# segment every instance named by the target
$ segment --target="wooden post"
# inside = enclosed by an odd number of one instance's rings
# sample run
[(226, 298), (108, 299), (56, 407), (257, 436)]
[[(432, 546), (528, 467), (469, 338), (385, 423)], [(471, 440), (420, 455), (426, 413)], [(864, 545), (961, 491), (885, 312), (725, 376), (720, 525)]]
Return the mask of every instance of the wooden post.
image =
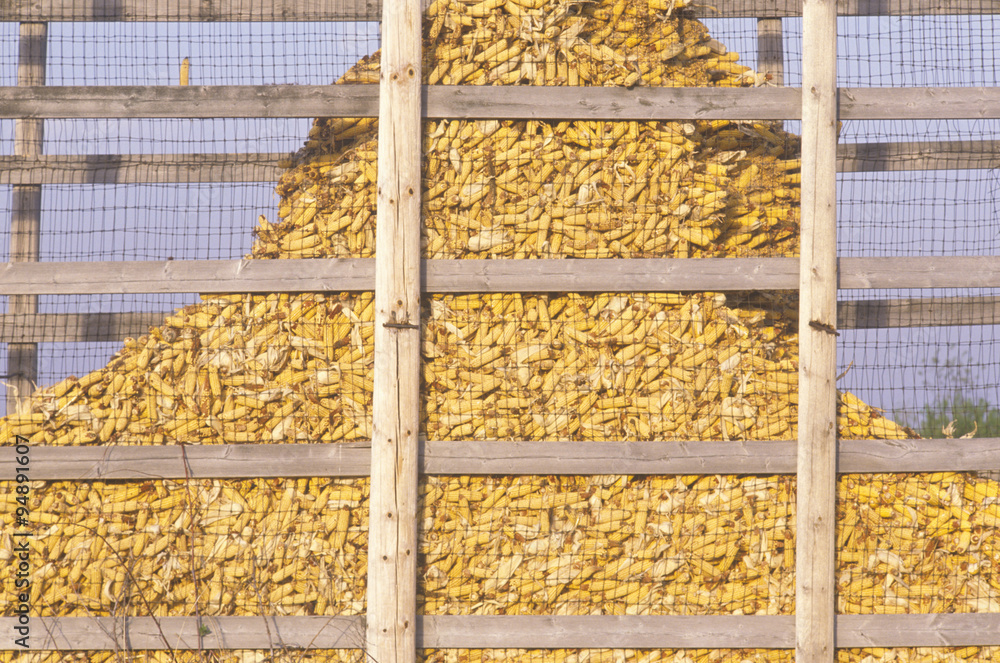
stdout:
[(368, 552), (367, 605), (367, 659), (384, 663), (413, 663), (416, 659), (416, 585), (420, 338), (420, 323), (421, 67), (421, 0), (396, 0), (383, 3), (378, 150), (378, 191), (376, 245), (373, 425)]
[[(40, 239), (41, 185), (16, 185), (12, 191), (10, 262), (37, 261), (39, 257)], [(37, 343), (8, 343), (7, 413), (12, 413), (17, 410), (18, 401), (29, 397), (37, 383)], [(44, 85), (47, 33), (47, 23), (21, 23), (19, 39), (18, 86)], [(19, 156), (39, 156), (43, 150), (43, 120), (20, 119), (15, 121), (14, 153)], [(9, 296), (8, 312), (12, 314), (37, 314), (37, 295)]]
[(834, 631), (835, 611), (836, 399), (836, 179), (837, 110), (836, 105), (836, 0), (804, 0), (802, 115), (801, 251), (800, 276), (799, 335), (800, 347), (797, 476), (796, 563), (796, 662), (801, 663), (833, 663), (835, 655)]
[(782, 24), (782, 18), (762, 18), (757, 21), (758, 31), (758, 57), (757, 68), (758, 72), (770, 75), (769, 83), (779, 87), (784, 86), (784, 62)]

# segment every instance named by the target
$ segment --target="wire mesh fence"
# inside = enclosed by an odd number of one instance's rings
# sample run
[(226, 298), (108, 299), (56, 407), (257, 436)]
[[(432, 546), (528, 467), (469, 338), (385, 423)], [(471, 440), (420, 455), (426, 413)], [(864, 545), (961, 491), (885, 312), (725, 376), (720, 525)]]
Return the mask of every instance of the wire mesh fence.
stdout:
[[(636, 293), (625, 283), (609, 283), (605, 293), (429, 296), (424, 302), (422, 337), (422, 432), (427, 440), (791, 440), (797, 435), (797, 301), (793, 293)], [(418, 602), (423, 614), (645, 615), (794, 614), (794, 481), (778, 476), (535, 476), (531, 477), (428, 477), (421, 486)], [(750, 121), (558, 122), (495, 119), (428, 121), (424, 137), (423, 254), (428, 258), (618, 258), (795, 256), (798, 251), (800, 165), (796, 123)], [(162, 317), (124, 343), (94, 340), (85, 320), (74, 324), (83, 343), (54, 340), (45, 327), (57, 321), (17, 310), (4, 315), (5, 339), (39, 336), (38, 382), (46, 386), (3, 422), (0, 433), (47, 445), (332, 442), (370, 440), (374, 317), (371, 293), (90, 298), (40, 297), (38, 313), (66, 317), (146, 311)], [(46, 120), (44, 154), (140, 157), (124, 169), (108, 161), (45, 163), (38, 259), (45, 261), (372, 257), (375, 250), (377, 125), (375, 119)], [(49, 614), (360, 614), (365, 608), (367, 482), (319, 480), (190, 481), (120, 484), (38, 484), (36, 541), (38, 602)], [(756, 55), (757, 19), (696, 19), (682, 2), (458, 3), (436, 0), (425, 15), (423, 76), (430, 85), (756, 87), (775, 83), (773, 60)], [(1000, 612), (994, 561), (996, 482), (967, 474), (845, 476), (838, 506), (838, 609), (843, 613)], [(46, 79), (50, 85), (255, 85), (377, 83), (379, 35), (371, 15), (352, 23), (279, 22), (262, 15), (256, 23), (54, 23), (47, 37)], [(994, 121), (849, 122), (842, 127), (841, 256), (996, 254), (995, 171), (989, 168)], [(843, 439), (902, 439), (934, 435), (954, 417), (984, 436), (996, 422), (995, 305), (973, 326), (922, 327), (927, 314), (897, 302), (897, 328), (841, 330), (842, 370), (838, 428)], [(991, 16), (841, 18), (840, 83), (846, 86), (995, 85)], [(788, 650), (428, 650), (425, 660), (707, 661), (786, 660)], [(989, 648), (841, 650), (843, 661), (989, 659)], [(219, 167), (244, 167), (215, 183), (206, 170), (150, 176), (160, 156), (217, 155)], [(781, 18), (784, 83), (801, 84), (801, 21)], [(15, 85), (16, 26), (0, 23), (0, 84)], [(172, 659), (164, 652), (41, 654), (39, 660)], [(191, 653), (200, 660), (280, 660), (285, 653)], [(16, 154), (14, 122), (1, 121), (0, 154)], [(0, 184), (0, 212), (13, 212), (16, 184)], [(863, 298), (915, 299), (910, 292), (865, 291)], [(362, 652), (310, 653), (299, 658), (358, 659)], [(11, 259), (14, 230), (6, 229), (0, 258)], [(931, 296), (979, 298), (984, 292), (942, 291)], [(957, 44), (958, 58), (921, 44)]]

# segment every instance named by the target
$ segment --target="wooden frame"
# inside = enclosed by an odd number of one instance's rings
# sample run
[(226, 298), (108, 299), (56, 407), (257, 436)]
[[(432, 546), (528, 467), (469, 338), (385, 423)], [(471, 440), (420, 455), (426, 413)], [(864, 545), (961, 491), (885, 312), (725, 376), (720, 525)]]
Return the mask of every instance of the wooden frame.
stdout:
[[(760, 87), (756, 88), (638, 87), (632, 89), (608, 87), (461, 86), (425, 85), (422, 90), (424, 118), (478, 119), (625, 120), (691, 119), (714, 120), (789, 120), (801, 118), (801, 92), (799, 88)], [(253, 117), (287, 118), (298, 117), (378, 117), (378, 87), (353, 84), (328, 86), (300, 85), (251, 86), (130, 86), (0, 87), (0, 118), (178, 118)], [(839, 119), (945, 119), (949, 118), (1000, 119), (1000, 88), (953, 88), (917, 87), (913, 88), (840, 88), (836, 98)]]
[[(788, 440), (736, 441), (595, 442), (561, 441), (527, 442), (505, 441), (421, 441), (419, 445), (419, 472), (429, 475), (586, 475), (609, 474), (633, 475), (652, 474), (794, 474), (796, 465), (795, 442)], [(362, 477), (370, 474), (371, 442), (352, 443), (304, 444), (177, 445), (88, 447), (32, 447), (31, 457), (33, 477), (38, 480), (144, 480), (198, 478), (251, 478)], [(1000, 437), (963, 440), (838, 440), (838, 470), (840, 474), (1000, 470)], [(0, 457), (0, 482), (15, 477), (15, 463), (12, 457)]]

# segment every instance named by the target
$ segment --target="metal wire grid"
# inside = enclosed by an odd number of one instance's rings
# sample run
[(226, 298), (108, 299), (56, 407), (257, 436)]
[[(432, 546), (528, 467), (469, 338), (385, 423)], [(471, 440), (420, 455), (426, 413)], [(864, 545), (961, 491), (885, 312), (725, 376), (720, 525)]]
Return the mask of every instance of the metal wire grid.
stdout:
[(794, 435), (796, 374), (794, 340), (787, 340), (795, 334), (793, 297), (742, 293), (670, 294), (607, 293), (591, 295), (470, 295), (441, 297), (430, 300), (424, 339), (424, 428), (428, 439), (626, 440), (699, 439), (784, 439)]
[[(32, 537), (27, 538), (31, 567), (29, 604), (36, 616), (308, 615), (354, 615), (364, 613), (367, 523), (367, 480), (289, 479), (230, 481), (193, 480), (118, 482), (32, 482), (30, 496)], [(17, 604), (13, 564), (7, 564), (2, 577), (8, 615)], [(6, 481), (2, 513), (8, 532), (13, 532), (14, 492)], [(0, 555), (11, 556), (13, 543), (8, 533), (0, 539)]]
[[(351, 295), (204, 296), (200, 302), (154, 318), (147, 333), (120, 343), (42, 343), (43, 388), (22, 405), (17, 416), (7, 419), (7, 433), (24, 435), (36, 443), (70, 445), (95, 443), (138, 444), (284, 442), (330, 442), (371, 438), (372, 300), (371, 292)], [(79, 311), (86, 298), (65, 298), (55, 307), (63, 316), (51, 323), (87, 327)], [(117, 303), (124, 315), (134, 313), (132, 297), (121, 297)], [(67, 376), (66, 368), (80, 366), (80, 373)], [(149, 297), (147, 301), (157, 303), (169, 298)]]

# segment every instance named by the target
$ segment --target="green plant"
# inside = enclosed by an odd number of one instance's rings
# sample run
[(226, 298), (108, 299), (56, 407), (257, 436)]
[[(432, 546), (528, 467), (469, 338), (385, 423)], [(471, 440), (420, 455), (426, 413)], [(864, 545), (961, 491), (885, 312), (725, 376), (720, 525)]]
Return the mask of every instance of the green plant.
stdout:
[[(974, 399), (966, 396), (957, 390), (950, 395), (946, 395), (934, 402), (925, 406), (920, 421), (915, 427), (921, 436), (926, 438), (959, 437), (972, 433), (977, 437), (1000, 437), (1000, 410), (991, 406), (984, 398)], [(945, 433), (954, 421), (952, 435)]]

